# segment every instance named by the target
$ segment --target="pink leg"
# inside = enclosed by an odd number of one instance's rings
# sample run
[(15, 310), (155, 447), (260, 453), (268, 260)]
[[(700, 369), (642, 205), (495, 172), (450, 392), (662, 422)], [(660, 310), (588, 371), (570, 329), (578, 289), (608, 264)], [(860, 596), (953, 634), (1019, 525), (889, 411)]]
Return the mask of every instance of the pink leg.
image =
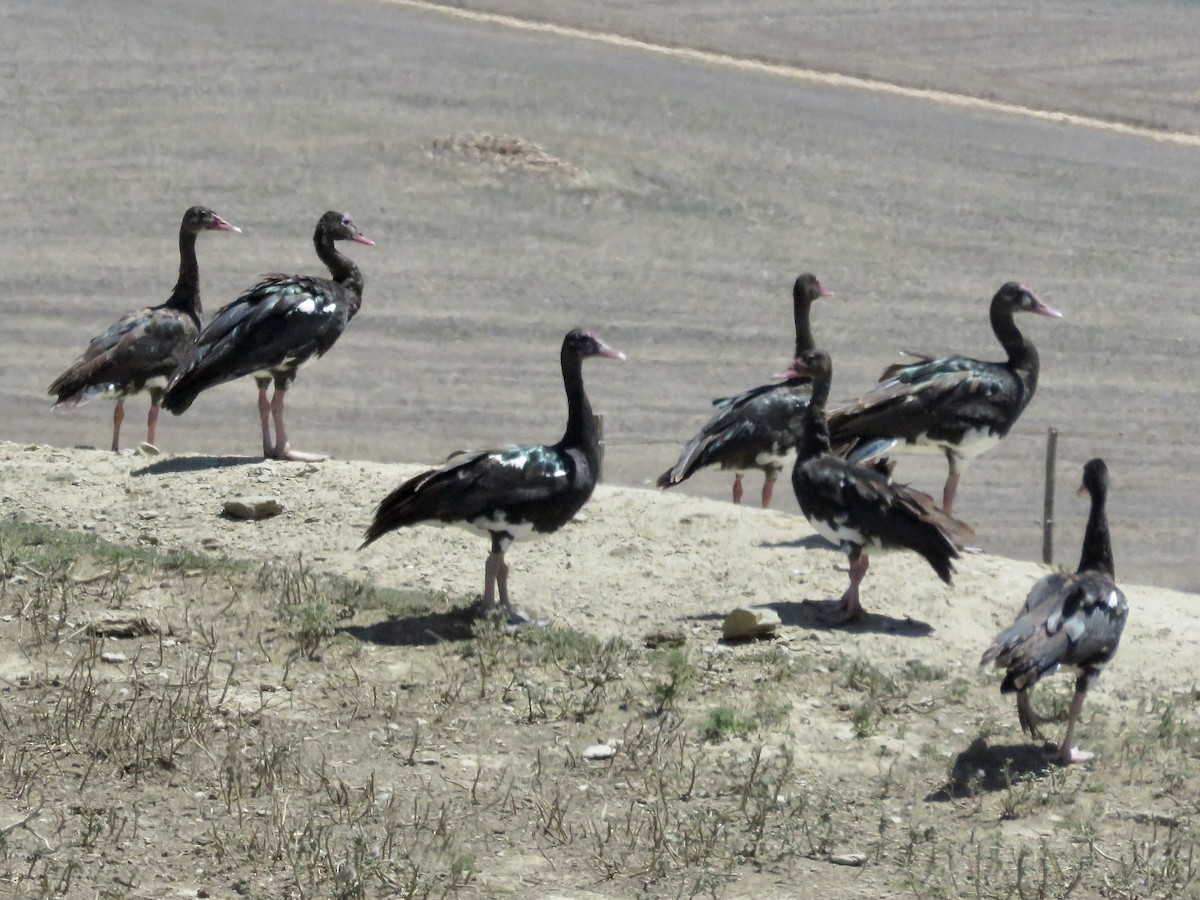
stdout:
[(315, 462), (327, 459), (325, 455), (308, 453), (291, 450), (287, 436), (283, 416), (286, 388), (281, 388), (277, 386), (271, 401), (271, 411), (275, 426), (276, 442), (272, 456), (277, 459), (294, 461)]
[(1067, 728), (1062, 742), (1056, 755), (1056, 760), (1063, 765), (1090, 760), (1094, 757), (1094, 753), (1073, 747), (1073, 735), (1075, 724), (1081, 712), (1086, 692), (1077, 688), (1069, 711)]
[(839, 600), (820, 601), (813, 604), (818, 608), (818, 613), (832, 625), (844, 625), (859, 619), (865, 615), (865, 611), (861, 605), (859, 598), (859, 587), (869, 568), (869, 556), (861, 551), (850, 559), (850, 585)]
[(951, 453), (946, 454), (949, 465), (949, 470), (947, 479), (944, 486), (942, 508), (947, 514), (951, 514), (960, 475), (960, 468), (955, 457)]
[(743, 485), (742, 483), (743, 477), (741, 473), (735, 474), (735, 478), (732, 491), (732, 496), (734, 504), (740, 504), (743, 496)]
[(948, 514), (952, 514), (952, 508), (958, 481), (958, 474), (954, 473), (948, 477), (944, 487), (943, 496), (943, 510)]
[(764, 483), (762, 490), (761, 501), (761, 506), (765, 509), (770, 507), (772, 497), (775, 478), (768, 476)]
[(269, 418), (271, 406), (267, 392), (270, 382), (259, 383), (258, 402), (258, 408), (262, 433), (263, 449), (263, 457), (270, 458), (274, 456), (269, 424)]
[(119, 450), (119, 436), (121, 424), (124, 418), (123, 399), (119, 399), (116, 403), (113, 416), (113, 433), (111, 449), (114, 453)]

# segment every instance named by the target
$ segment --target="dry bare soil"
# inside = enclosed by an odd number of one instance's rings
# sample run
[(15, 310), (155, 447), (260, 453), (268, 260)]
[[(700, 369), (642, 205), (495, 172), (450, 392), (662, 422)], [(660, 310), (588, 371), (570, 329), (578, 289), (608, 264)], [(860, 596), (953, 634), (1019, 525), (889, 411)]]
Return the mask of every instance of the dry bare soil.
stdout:
[[(578, 520), (556, 536), (511, 552), (513, 595), (548, 625), (515, 633), (461, 616), (480, 582), (485, 543), (459, 530), (418, 527), (357, 552), (373, 503), (416, 467), (336, 461), (314, 466), (230, 457), (157, 457), (0, 444), (0, 836), (0, 892), (19, 897), (1129, 897), (1188, 897), (1197, 891), (1194, 829), (1200, 809), (1194, 651), (1200, 630), (1189, 594), (1125, 584), (1132, 608), (1123, 648), (1090, 697), (1078, 737), (1097, 759), (1069, 769), (1047, 766), (977, 657), (1042, 570), (985, 555), (964, 559), (951, 589), (911, 557), (876, 559), (866, 584), (867, 621), (840, 632), (816, 627), (802, 601), (835, 596), (845, 586), (845, 563), (792, 514), (604, 485)], [(734, 646), (719, 641), (723, 613), (748, 602), (773, 606), (784, 623), (775, 639)], [(285, 512), (258, 523), (222, 517), (223, 500), (248, 493), (276, 496)], [(1042, 711), (1064, 712), (1071, 679), (1058, 677), (1035, 692)]]

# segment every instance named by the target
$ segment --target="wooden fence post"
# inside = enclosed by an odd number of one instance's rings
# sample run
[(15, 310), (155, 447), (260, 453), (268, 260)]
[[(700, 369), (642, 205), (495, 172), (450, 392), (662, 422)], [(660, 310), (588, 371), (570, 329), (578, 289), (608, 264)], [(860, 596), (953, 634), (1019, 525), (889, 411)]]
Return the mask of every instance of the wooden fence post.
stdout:
[(1051, 564), (1053, 557), (1053, 542), (1056, 454), (1057, 447), (1058, 429), (1050, 427), (1047, 434), (1044, 499), (1042, 559), (1045, 564)]

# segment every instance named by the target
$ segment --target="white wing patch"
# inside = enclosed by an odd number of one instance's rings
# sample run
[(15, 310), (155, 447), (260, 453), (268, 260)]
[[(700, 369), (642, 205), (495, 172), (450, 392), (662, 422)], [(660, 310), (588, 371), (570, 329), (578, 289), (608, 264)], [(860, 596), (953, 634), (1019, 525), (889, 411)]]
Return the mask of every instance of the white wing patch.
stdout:
[(310, 297), (299, 303), (295, 308), (296, 311), (307, 314), (311, 314), (315, 312), (316, 308), (316, 301)]
[(528, 458), (527, 454), (521, 453), (504, 453), (496, 456), (497, 460), (501, 465), (519, 470), (523, 469), (528, 462)]
[(843, 549), (847, 543), (861, 546), (867, 543), (864, 539), (862, 532), (847, 525), (843, 522), (827, 522), (813, 516), (809, 520), (815, 531), (827, 540)]
[(1078, 641), (1083, 635), (1086, 630), (1086, 622), (1083, 616), (1076, 615), (1065, 620), (1064, 628), (1069, 638), (1073, 641)]

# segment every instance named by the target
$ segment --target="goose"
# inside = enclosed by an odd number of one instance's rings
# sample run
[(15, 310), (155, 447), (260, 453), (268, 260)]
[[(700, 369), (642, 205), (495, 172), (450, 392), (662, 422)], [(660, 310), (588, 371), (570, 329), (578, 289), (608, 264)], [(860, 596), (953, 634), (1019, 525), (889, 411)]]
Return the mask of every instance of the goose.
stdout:
[(1079, 493), (1090, 493), (1090, 513), (1085, 529), (1079, 566), (1074, 574), (1055, 573), (1044, 577), (1033, 586), (1015, 622), (998, 635), (982, 657), (981, 664), (1008, 669), (1001, 686), (1001, 694), (1017, 692), (1018, 718), (1022, 729), (1036, 739), (1042, 738), (1037, 726), (1043, 720), (1034, 712), (1028, 692), (1043, 676), (1052, 674), (1065, 664), (1076, 671), (1075, 691), (1068, 715), (1066, 732), (1054, 758), (1063, 765), (1090, 760), (1095, 754), (1073, 746), (1074, 730), (1089, 688), (1116, 652), (1128, 614), (1128, 602), (1115, 582), (1115, 570), (1106, 513), (1108, 471), (1103, 459), (1095, 458), (1085, 464)]
[(625, 360), (624, 354), (611, 348), (594, 333), (577, 328), (565, 334), (560, 359), (568, 410), (567, 423), (563, 436), (556, 444), (536, 444), (477, 451), (451, 456), (444, 465), (422, 472), (400, 485), (379, 503), (360, 549), (365, 548), (388, 532), (422, 523), (460, 526), (490, 539), (490, 549), (485, 564), (485, 576), (480, 611), (487, 614), (498, 604), (512, 619), (529, 619), (513, 609), (508, 595), (506, 552), (512, 543), (553, 533), (569, 522), (591, 497), (597, 481), (601, 457), (599, 434), (583, 383), (582, 362), (591, 357)]
[(232, 225), (209, 208), (194, 205), (184, 213), (179, 230), (179, 277), (166, 303), (129, 312), (91, 341), (83, 354), (49, 386), (48, 393), (56, 397), (54, 408), (66, 408), (80, 405), (101, 394), (117, 400), (113, 415), (112, 452), (118, 452), (125, 399), (145, 391), (149, 393), (151, 403), (147, 419), (147, 444), (155, 446), (157, 421), (165, 386), (199, 334), (201, 305), (198, 265), (195, 247), (198, 235), (204, 231), (241, 232), (240, 228)]
[(825, 409), (832, 378), (832, 362), (827, 352), (817, 349), (802, 353), (782, 377), (806, 376), (812, 379), (812, 393), (791, 481), (801, 510), (816, 531), (847, 554), (850, 564), (850, 585), (840, 599), (821, 602), (817, 608), (837, 626), (864, 616), (858, 589), (869, 567), (869, 552), (907, 550), (920, 554), (946, 584), (952, 584), (953, 562), (964, 549), (964, 542), (975, 537), (971, 527), (939, 510), (930, 496), (890, 479), (890, 467), (880, 461), (870, 466), (853, 463), (832, 454)]
[[(701, 469), (713, 465), (735, 472), (732, 493), (733, 503), (740, 503), (743, 496), (743, 476), (747, 470), (758, 469), (765, 473), (760, 506), (770, 507), (774, 487), (786, 459), (798, 442), (810, 391), (807, 378), (794, 378), (753, 388), (734, 396), (713, 401), (717, 409), (709, 420), (683, 448), (676, 463), (658, 477), (656, 484), (661, 490), (679, 484)], [(817, 298), (833, 296), (813, 274), (805, 273), (797, 277), (792, 288), (795, 329), (795, 356), (814, 347), (810, 323), (810, 306)]]
[[(337, 249), (334, 242), (347, 240), (373, 247), (375, 242), (363, 235), (349, 214), (329, 210), (319, 219), (313, 238), (317, 255), (329, 268), (332, 278), (276, 274), (269, 275), (219, 311), (202, 332), (168, 384), (164, 404), (174, 415), (183, 414), (203, 390), (251, 374), (258, 386), (258, 403), (264, 458), (316, 462), (328, 457), (291, 449), (284, 421), (284, 398), (302, 364), (329, 351), (362, 305), (363, 279), (358, 266)], [(274, 392), (268, 403), (267, 391), (273, 380)], [(275, 437), (272, 441), (269, 418), (274, 420)]]
[(1027, 286), (1009, 281), (996, 292), (990, 305), (992, 331), (1008, 354), (1005, 362), (990, 362), (959, 355), (937, 357), (915, 353), (918, 362), (892, 365), (883, 371), (879, 383), (861, 398), (829, 410), (829, 427), (833, 446), (840, 455), (859, 463), (889, 452), (942, 453), (948, 459), (949, 473), (943, 489), (942, 510), (951, 514), (959, 479), (969, 462), (1001, 441), (1010, 431), (1036, 392), (1040, 365), (1034, 343), (1023, 335), (1014, 323), (1014, 313), (1027, 312), (1060, 319), (1062, 314), (1041, 302)]

